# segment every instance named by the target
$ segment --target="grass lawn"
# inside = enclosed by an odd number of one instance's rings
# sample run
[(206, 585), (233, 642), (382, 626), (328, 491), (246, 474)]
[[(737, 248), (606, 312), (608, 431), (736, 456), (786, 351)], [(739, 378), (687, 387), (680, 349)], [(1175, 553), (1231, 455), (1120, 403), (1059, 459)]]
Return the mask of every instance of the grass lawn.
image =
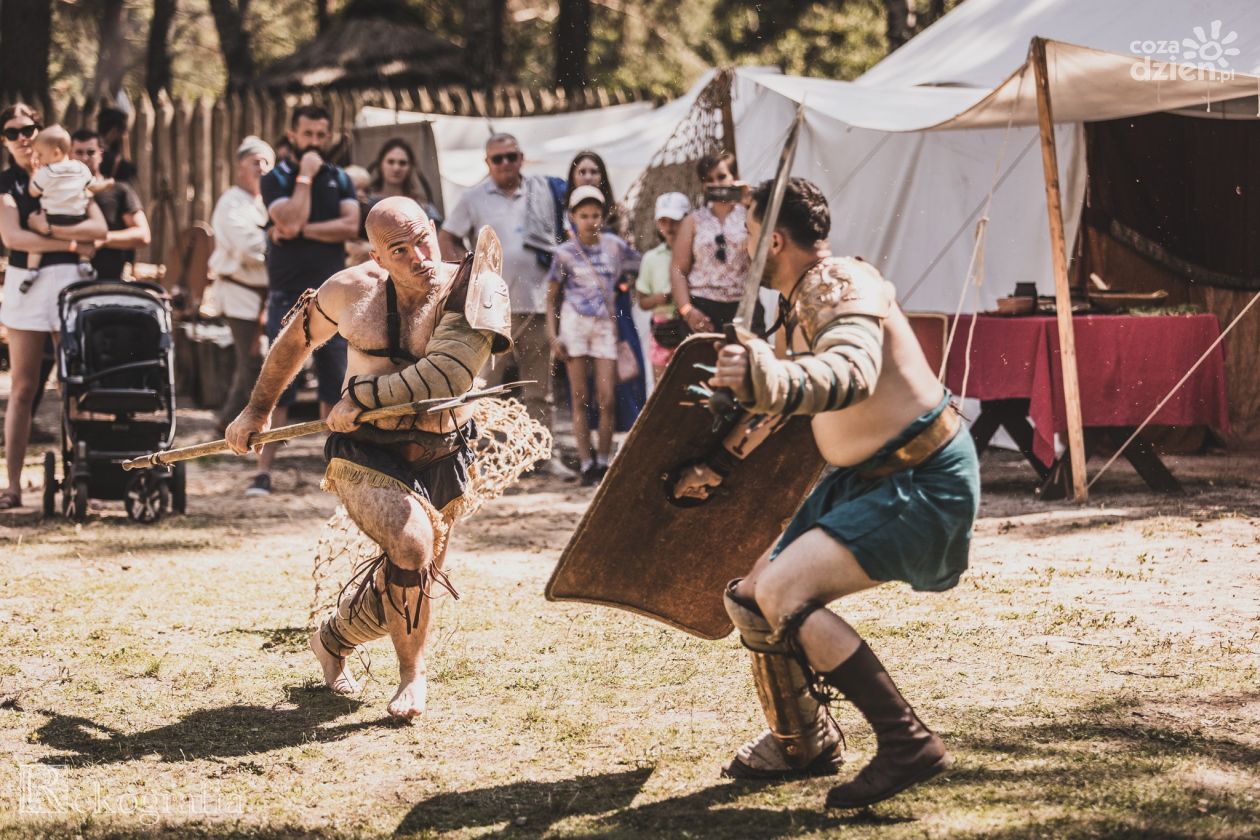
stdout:
[[(542, 589), (591, 492), (555, 478), (531, 479), (457, 530), (447, 566), (463, 598), (436, 603), (427, 713), (413, 725), (392, 725), (384, 711), (398, 674), (388, 639), (368, 646), (371, 675), (360, 699), (326, 694), (305, 641), (312, 549), (334, 500), (319, 491), (319, 444), (309, 441), (289, 447), (270, 500), (239, 498), (249, 472), (230, 458), (199, 462), (190, 469), (189, 515), (137, 527), (110, 503), (82, 525), (0, 518), (0, 807), (0, 837), (297, 837), (610, 835), (628, 837), (1255, 837), (1260, 834), (1260, 497), (1253, 488), (1260, 456), (1170, 458), (1189, 493), (1178, 499), (1153, 497), (1123, 465), (1107, 474), (1087, 507), (1040, 504), (1029, 494), (1030, 470), (1003, 454), (985, 456), (986, 495), (969, 574), (949, 593), (930, 595), (891, 585), (852, 598), (840, 608), (868, 639), (927, 723), (945, 737), (958, 762), (944, 778), (859, 815), (821, 809), (829, 781), (752, 786), (720, 780), (717, 772), (738, 744), (763, 726), (743, 652), (735, 638), (707, 643), (618, 610), (545, 602)], [(837, 705), (855, 771), (872, 753), (874, 741), (851, 707)]]

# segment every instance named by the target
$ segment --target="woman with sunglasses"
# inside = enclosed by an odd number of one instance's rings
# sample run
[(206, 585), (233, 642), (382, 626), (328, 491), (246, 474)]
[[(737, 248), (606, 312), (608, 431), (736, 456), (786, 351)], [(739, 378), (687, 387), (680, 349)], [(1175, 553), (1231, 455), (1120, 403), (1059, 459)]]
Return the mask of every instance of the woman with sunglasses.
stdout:
[[(57, 295), (66, 286), (81, 279), (79, 257), (91, 257), (95, 240), (106, 238), (107, 224), (97, 204), (89, 203), (87, 220), (71, 226), (51, 225), (28, 190), (29, 180), (38, 164), (33, 142), (41, 127), (38, 111), (22, 103), (0, 110), (0, 133), (12, 164), (0, 176), (0, 239), (10, 252), (0, 313), (0, 321), (7, 329), (11, 376), (10, 392), (5, 417), (5, 455), (8, 487), (0, 496), (0, 510), (21, 507), (21, 472), (30, 432), (32, 413), (37, 389), (43, 384), (40, 375), (44, 346), (49, 334), (58, 341)], [(31, 254), (41, 255), (39, 270), (26, 268)]]
[[(672, 253), (671, 276), (672, 294), (680, 315), (694, 332), (720, 332), (735, 318), (751, 262), (746, 246), (746, 206), (741, 199), (742, 185), (737, 182), (738, 172), (735, 156), (727, 151), (702, 157), (696, 167), (704, 186), (705, 204), (682, 220), (679, 226)], [(752, 328), (756, 331), (762, 318), (759, 306)]]

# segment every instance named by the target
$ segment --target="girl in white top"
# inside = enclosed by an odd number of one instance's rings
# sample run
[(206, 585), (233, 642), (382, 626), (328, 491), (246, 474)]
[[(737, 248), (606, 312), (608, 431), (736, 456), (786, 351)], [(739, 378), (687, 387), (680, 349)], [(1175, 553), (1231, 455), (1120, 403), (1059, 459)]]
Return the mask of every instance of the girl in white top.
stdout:
[(734, 155), (729, 152), (704, 156), (696, 167), (705, 188), (706, 204), (689, 215), (681, 223), (672, 249), (671, 282), (673, 297), (679, 313), (694, 332), (720, 332), (734, 317), (740, 301), (751, 262), (747, 249), (746, 208), (740, 198), (741, 192)]

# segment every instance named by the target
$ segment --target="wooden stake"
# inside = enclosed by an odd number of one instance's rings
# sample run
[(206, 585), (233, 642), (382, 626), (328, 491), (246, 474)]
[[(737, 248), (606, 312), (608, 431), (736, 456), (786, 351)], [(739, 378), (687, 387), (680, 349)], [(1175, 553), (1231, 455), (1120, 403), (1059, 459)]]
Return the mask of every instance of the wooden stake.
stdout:
[(1056, 294), (1056, 318), (1060, 343), (1060, 353), (1067, 423), (1069, 459), (1074, 501), (1082, 502), (1088, 499), (1085, 464), (1085, 446), (1072, 318), (1065, 234), (1062, 213), (1058, 163), (1044, 39), (1034, 38), (1030, 47), (1035, 79), (1050, 236), (1050, 242)]

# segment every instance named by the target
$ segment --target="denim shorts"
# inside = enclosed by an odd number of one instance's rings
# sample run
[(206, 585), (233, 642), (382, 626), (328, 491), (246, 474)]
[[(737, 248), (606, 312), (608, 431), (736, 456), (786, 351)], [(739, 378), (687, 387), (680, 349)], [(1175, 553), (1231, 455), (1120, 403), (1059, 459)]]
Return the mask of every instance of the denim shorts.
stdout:
[[(313, 359), (318, 385), (317, 391), (319, 401), (335, 405), (340, 400), (347, 369), (347, 345), (345, 339), (338, 334), (314, 351)], [(268, 291), (267, 304), (266, 331), (269, 342), (273, 343), (281, 330), (281, 321), (297, 302), (303, 291), (273, 290)], [(297, 388), (296, 380), (288, 385), (277, 402), (278, 406), (289, 406), (296, 400)]]

